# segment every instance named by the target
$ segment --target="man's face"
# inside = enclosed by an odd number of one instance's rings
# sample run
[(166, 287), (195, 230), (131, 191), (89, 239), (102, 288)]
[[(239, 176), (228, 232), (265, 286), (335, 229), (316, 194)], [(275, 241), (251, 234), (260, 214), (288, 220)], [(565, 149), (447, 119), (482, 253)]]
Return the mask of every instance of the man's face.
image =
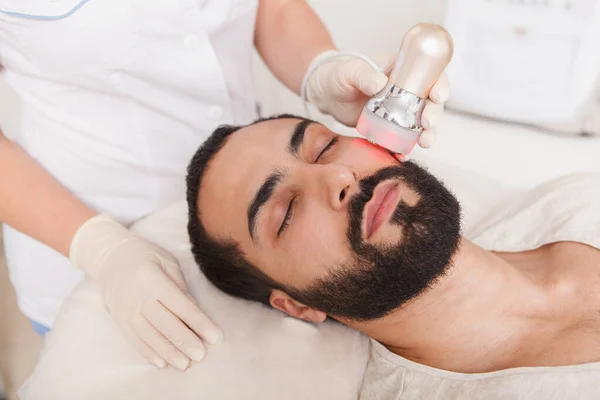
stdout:
[(459, 207), (455, 198), (433, 177), (415, 164), (398, 162), (390, 153), (361, 139), (339, 136), (322, 125), (290, 118), (267, 121), (249, 126), (233, 134), (212, 161), (204, 177), (198, 201), (201, 222), (213, 239), (236, 242), (248, 261), (281, 285), (292, 298), (331, 316), (365, 321), (381, 317), (420, 294), (446, 270), (459, 242)]

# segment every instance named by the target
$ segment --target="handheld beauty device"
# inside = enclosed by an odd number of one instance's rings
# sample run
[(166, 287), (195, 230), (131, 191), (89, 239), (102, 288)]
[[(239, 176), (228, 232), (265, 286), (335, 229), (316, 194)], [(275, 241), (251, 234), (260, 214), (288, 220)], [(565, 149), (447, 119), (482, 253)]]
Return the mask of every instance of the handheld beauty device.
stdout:
[(358, 132), (371, 142), (386, 148), (396, 153), (407, 154), (413, 149), (423, 129), (421, 123), (421, 115), (432, 87), (437, 81), (450, 61), (453, 53), (453, 42), (449, 33), (441, 26), (428, 23), (421, 23), (411, 28), (403, 38), (400, 50), (386, 87), (368, 101), (362, 112), (357, 125)]

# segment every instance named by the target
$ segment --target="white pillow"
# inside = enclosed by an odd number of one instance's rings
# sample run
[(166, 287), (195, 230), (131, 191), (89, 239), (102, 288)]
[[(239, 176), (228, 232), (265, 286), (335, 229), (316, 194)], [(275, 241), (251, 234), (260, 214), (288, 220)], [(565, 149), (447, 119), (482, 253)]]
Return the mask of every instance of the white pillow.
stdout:
[(77, 287), (64, 306), (45, 344), (40, 361), (34, 373), (19, 393), (23, 400), (43, 399), (86, 400), (210, 399), (357, 399), (368, 356), (368, 342), (364, 336), (340, 324), (332, 322), (315, 325), (295, 319), (261, 305), (233, 298), (212, 287), (200, 272), (191, 255), (186, 233), (187, 211), (186, 204), (182, 201), (136, 224), (132, 229), (167, 249), (178, 258), (191, 291), (203, 309), (225, 332), (224, 342), (218, 346), (209, 348), (205, 359), (184, 372), (170, 368), (159, 370), (142, 360), (125, 340), (111, 319), (94, 284), (86, 282)]
[[(248, 399), (336, 399), (357, 399), (368, 357), (369, 343), (363, 335), (334, 322), (315, 325), (291, 318), (264, 306), (229, 297), (211, 286), (202, 275), (191, 257), (186, 231), (187, 212), (185, 202), (180, 202), (139, 222), (132, 229), (170, 251), (179, 259), (191, 291), (203, 309), (225, 332), (225, 340), (220, 346), (209, 349), (206, 359), (194, 365), (185, 373), (172, 369), (159, 370), (142, 360), (120, 335), (93, 284), (86, 281), (78, 286), (67, 302), (47, 339), (38, 366), (19, 394), (22, 400), (96, 400), (207, 399), (211, 400)], [(456, 193), (467, 215), (465, 230), (469, 232), (476, 222), (470, 215), (480, 218), (494, 205), (509, 196), (512, 192), (471, 172), (449, 168), (429, 160), (430, 169)]]

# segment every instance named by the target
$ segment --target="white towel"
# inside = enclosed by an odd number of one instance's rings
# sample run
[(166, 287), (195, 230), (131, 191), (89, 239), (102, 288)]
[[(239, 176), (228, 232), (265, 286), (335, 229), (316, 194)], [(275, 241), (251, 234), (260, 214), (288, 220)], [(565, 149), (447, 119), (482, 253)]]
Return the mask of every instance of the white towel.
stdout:
[[(600, 399), (600, 362), (572, 366), (556, 367), (515, 368), (491, 373), (469, 374), (455, 373), (425, 366), (411, 361), (392, 353), (379, 343), (372, 341), (371, 355), (363, 385), (361, 400), (390, 399), (396, 400), (421, 399), (434, 400), (473, 399), (497, 400), (502, 399), (561, 400)], [(538, 248), (546, 244), (561, 241), (577, 241), (600, 249), (600, 174), (576, 174), (552, 181), (516, 198), (507, 205), (492, 210), (480, 225), (476, 224), (466, 233), (467, 237), (483, 248), (496, 251), (515, 252)]]

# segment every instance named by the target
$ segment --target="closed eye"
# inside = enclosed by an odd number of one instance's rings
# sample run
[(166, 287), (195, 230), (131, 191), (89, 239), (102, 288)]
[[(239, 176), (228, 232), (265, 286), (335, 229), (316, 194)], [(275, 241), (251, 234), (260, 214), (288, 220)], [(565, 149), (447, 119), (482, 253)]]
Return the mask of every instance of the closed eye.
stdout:
[(277, 233), (277, 237), (278, 237), (288, 228), (293, 215), (293, 209), (296, 198), (294, 196), (290, 202), (288, 206), (287, 212)]
[(317, 157), (315, 161), (316, 162), (318, 162), (320, 158), (324, 155), (337, 143), (339, 138), (336, 136), (327, 144)]

